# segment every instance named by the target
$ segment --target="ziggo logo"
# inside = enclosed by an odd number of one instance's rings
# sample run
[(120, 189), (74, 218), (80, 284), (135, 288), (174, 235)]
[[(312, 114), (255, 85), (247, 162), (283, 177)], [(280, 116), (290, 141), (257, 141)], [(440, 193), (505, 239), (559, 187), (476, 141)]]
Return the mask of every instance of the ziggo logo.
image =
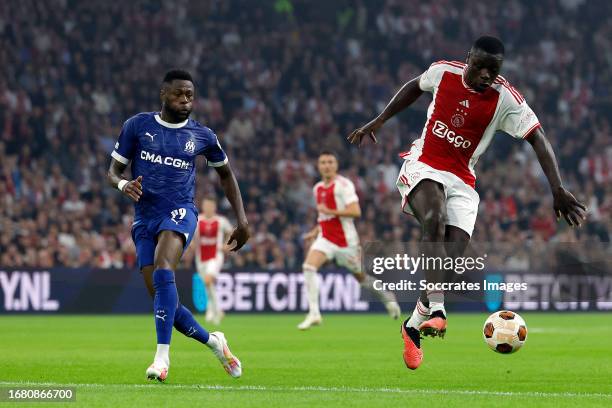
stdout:
[(450, 130), (446, 124), (436, 119), (432, 131), (435, 136), (445, 139), (450, 143), (458, 148), (460, 147), (465, 149), (469, 148), (472, 144), (470, 140), (466, 140), (463, 136), (458, 135), (452, 130)]

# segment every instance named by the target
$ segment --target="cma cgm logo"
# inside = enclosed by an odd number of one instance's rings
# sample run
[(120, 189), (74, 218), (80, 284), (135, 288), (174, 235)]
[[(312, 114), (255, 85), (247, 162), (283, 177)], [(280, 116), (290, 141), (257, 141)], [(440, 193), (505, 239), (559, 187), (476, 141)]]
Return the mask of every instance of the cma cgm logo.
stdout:
[(142, 150), (139, 157), (143, 160), (148, 161), (153, 163), (162, 164), (173, 167), (183, 169), (188, 169), (190, 164), (189, 162), (177, 158), (169, 157), (163, 157), (160, 155)]
[(0, 271), (0, 287), (4, 298), (3, 305), (5, 311), (57, 311), (60, 305), (58, 300), (51, 299), (51, 282), (50, 273), (46, 271), (42, 272), (34, 272), (16, 271), (10, 272)]
[(458, 135), (452, 130), (450, 130), (446, 124), (436, 119), (432, 131), (435, 136), (445, 139), (454, 146), (458, 148), (460, 147), (466, 149), (470, 147), (472, 143), (471, 141), (467, 140), (462, 136)]

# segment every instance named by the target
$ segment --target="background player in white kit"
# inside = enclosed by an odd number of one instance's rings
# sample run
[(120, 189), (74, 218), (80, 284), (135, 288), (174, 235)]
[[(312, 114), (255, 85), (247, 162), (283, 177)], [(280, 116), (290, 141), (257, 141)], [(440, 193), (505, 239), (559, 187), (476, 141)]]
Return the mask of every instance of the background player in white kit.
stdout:
[[(360, 283), (362, 287), (372, 291), (373, 279), (362, 271), (361, 256), (361, 249), (357, 232), (353, 221), (362, 215), (354, 185), (350, 180), (338, 174), (338, 161), (334, 153), (325, 151), (321, 153), (318, 159), (318, 167), (322, 180), (314, 186), (313, 191), (318, 213), (318, 225), (303, 237), (307, 242), (317, 237), (309, 250), (303, 266), (306, 294), (308, 299), (309, 311), (304, 321), (298, 325), (298, 329), (305, 330), (314, 325), (320, 324), (322, 320), (319, 308), (319, 285), (317, 273), (318, 269), (329, 260), (334, 260), (340, 266), (346, 267)], [(373, 291), (385, 305), (390, 315), (396, 320), (399, 316), (401, 311), (393, 293)]]
[(227, 218), (216, 213), (217, 208), (216, 203), (212, 198), (203, 198), (201, 205), (201, 209), (202, 213), (199, 217), (195, 235), (196, 250), (195, 259), (196, 267), (199, 275), (205, 285), (207, 297), (206, 321), (218, 325), (226, 313), (220, 309), (216, 293), (216, 281), (224, 262), (224, 254), (230, 249), (225, 243), (231, 234), (233, 229)]
[[(479, 197), (475, 189), (475, 165), (479, 157), (486, 149), (497, 131), (502, 131), (516, 138), (527, 140), (532, 146), (549, 182), (553, 198), (553, 207), (558, 219), (563, 216), (570, 226), (578, 226), (585, 217), (586, 208), (563, 186), (554, 152), (537, 118), (520, 93), (499, 75), (504, 58), (504, 45), (498, 38), (484, 35), (476, 40), (468, 53), (466, 63), (455, 61), (441, 61), (433, 63), (424, 73), (405, 84), (392, 99), (382, 113), (367, 124), (351, 133), (348, 138), (351, 143), (359, 144), (366, 135), (376, 143), (375, 132), (390, 118), (412, 104), (425, 92), (432, 92), (433, 98), (427, 112), (427, 120), (420, 139), (414, 142), (410, 151), (401, 155), (405, 160), (396, 183), (402, 197), (401, 207), (403, 211), (416, 217), (422, 228), (422, 242), (446, 243), (449, 250), (443, 245), (424, 245), (425, 256), (437, 258), (461, 256), (468, 244), (476, 221)], [(447, 323), (443, 291), (422, 292), (411, 317), (405, 321), (401, 328), (404, 345), (403, 360), (409, 369), (418, 369), (423, 357), (419, 334), (443, 337), (446, 331)], [(439, 282), (443, 271), (424, 270), (428, 281)]]

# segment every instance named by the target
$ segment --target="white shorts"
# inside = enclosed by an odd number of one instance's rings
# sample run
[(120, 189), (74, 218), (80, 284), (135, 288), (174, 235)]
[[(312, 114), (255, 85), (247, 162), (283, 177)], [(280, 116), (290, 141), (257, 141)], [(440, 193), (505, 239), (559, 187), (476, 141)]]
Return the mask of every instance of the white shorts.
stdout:
[(398, 177), (397, 184), (398, 189), (402, 197), (402, 210), (408, 214), (414, 215), (408, 201), (408, 196), (411, 190), (422, 180), (427, 179), (435, 181), (442, 184), (446, 199), (446, 211), (447, 225), (452, 225), (462, 229), (471, 236), (473, 231), (477, 216), (478, 211), (479, 197), (478, 193), (457, 176), (449, 172), (435, 169), (428, 165), (416, 160), (405, 160)]
[(353, 273), (362, 273), (361, 256), (361, 249), (360, 245), (356, 245), (344, 247), (340, 247), (319, 234), (318, 236), (310, 248), (310, 250), (317, 250), (325, 254), (329, 261), (333, 260), (340, 266), (346, 267), (348, 269)]
[(198, 274), (202, 277), (209, 275), (214, 277), (218, 276), (223, 265), (224, 261), (224, 256), (221, 254), (213, 258), (203, 262), (198, 260), (196, 263)]

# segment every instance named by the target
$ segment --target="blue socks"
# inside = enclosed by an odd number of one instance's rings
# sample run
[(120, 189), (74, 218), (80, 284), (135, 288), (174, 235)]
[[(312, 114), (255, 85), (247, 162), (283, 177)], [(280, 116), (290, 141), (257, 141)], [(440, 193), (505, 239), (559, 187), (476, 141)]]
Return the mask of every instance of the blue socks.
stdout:
[(168, 269), (156, 269), (153, 274), (153, 285), (155, 289), (154, 304), (154, 311), (157, 336), (157, 344), (170, 344), (171, 337), (178, 303), (178, 295), (174, 278), (174, 272)]
[(201, 343), (206, 344), (209, 339), (209, 333), (202, 327), (199, 324), (195, 319), (190, 311), (183, 305), (179, 304), (174, 319), (174, 325), (177, 330), (186, 336), (193, 338)]
[(209, 334), (195, 319), (189, 310), (178, 302), (178, 296), (173, 271), (166, 269), (156, 269), (153, 274), (153, 282), (155, 290), (154, 303), (154, 308), (157, 337), (157, 344), (170, 344), (173, 326), (180, 332), (186, 336), (194, 339), (205, 345), (209, 339)]

